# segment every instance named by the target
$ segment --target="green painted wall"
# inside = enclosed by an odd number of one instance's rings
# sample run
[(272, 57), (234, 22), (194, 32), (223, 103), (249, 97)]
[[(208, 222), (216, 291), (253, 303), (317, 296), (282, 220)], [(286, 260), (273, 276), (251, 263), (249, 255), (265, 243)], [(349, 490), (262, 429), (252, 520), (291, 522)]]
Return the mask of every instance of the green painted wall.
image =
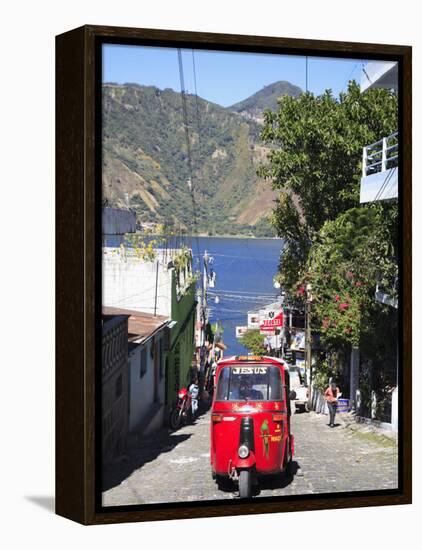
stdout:
[(195, 305), (195, 292), (196, 284), (192, 283), (189, 288), (182, 296), (178, 298), (176, 288), (176, 277), (173, 271), (171, 318), (177, 324), (171, 329), (170, 338), (170, 350), (166, 354), (166, 405), (170, 406), (176, 398), (178, 389), (187, 385), (190, 381), (190, 369), (195, 349), (194, 333), (196, 309)]

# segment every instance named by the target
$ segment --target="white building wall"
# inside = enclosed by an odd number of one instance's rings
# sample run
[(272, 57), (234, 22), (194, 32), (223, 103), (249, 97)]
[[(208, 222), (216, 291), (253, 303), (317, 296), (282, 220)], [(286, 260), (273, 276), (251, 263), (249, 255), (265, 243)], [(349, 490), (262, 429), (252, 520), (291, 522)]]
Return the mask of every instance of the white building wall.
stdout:
[[(129, 372), (130, 380), (129, 385), (130, 389), (129, 402), (129, 431), (134, 431), (147, 419), (153, 410), (153, 406), (157, 404), (163, 405), (165, 397), (165, 377), (160, 378), (158, 374), (158, 400), (154, 403), (154, 360), (151, 356), (151, 347), (153, 343), (153, 339), (149, 339), (144, 345), (137, 346), (129, 355)], [(145, 374), (141, 377), (140, 375), (141, 365), (141, 351), (146, 348), (146, 358), (147, 366)], [(159, 333), (153, 338), (157, 346), (157, 351), (159, 351), (159, 342), (163, 335)], [(156, 359), (164, 362), (164, 353)], [(162, 372), (164, 372), (164, 364), (162, 364)], [(158, 370), (161, 365), (158, 364)]]
[(389, 169), (366, 176), (361, 179), (360, 194), (360, 203), (372, 202), (375, 200), (380, 200), (397, 199), (398, 195), (398, 167), (394, 167)]
[(118, 248), (103, 248), (103, 268), (102, 272), (103, 280), (103, 298), (102, 303), (105, 305), (150, 313), (154, 313), (155, 295), (157, 290), (157, 307), (156, 314), (171, 317), (171, 292), (172, 270), (167, 268), (160, 260), (158, 264), (158, 280), (156, 284), (157, 260), (149, 263), (129, 253), (122, 253)]
[(399, 420), (399, 408), (398, 403), (399, 399), (399, 394), (398, 387), (397, 387), (393, 390), (392, 397), (392, 404), (391, 421), (392, 429), (396, 432), (398, 432)]
[(389, 61), (373, 61), (367, 63), (362, 71), (360, 87), (362, 93), (363, 92), (370, 88), (384, 88), (398, 90), (398, 63)]

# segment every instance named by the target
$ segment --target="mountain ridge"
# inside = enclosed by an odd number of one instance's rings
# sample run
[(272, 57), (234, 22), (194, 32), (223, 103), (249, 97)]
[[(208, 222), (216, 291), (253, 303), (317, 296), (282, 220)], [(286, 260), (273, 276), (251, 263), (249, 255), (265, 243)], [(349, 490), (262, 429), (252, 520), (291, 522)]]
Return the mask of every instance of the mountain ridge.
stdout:
[[(266, 159), (269, 149), (259, 141), (260, 123), (230, 109), (191, 94), (185, 94), (192, 168), (192, 181), (189, 167), (181, 93), (168, 88), (162, 90), (156, 87), (130, 83), (104, 83), (103, 88), (103, 199), (111, 206), (128, 206), (136, 211), (139, 223), (164, 223), (177, 227), (180, 231), (222, 235), (253, 234), (257, 236), (274, 236), (267, 217), (271, 213), (275, 196), (270, 184), (258, 178), (256, 171), (259, 164)], [(194, 187), (194, 202), (191, 192)]]
[(277, 99), (284, 95), (288, 95), (296, 97), (302, 93), (301, 88), (284, 80), (277, 81), (265, 86), (264, 87), (248, 97), (228, 107), (231, 110), (256, 121), (261, 122), (263, 121), (263, 111), (266, 109), (275, 110), (277, 107)]

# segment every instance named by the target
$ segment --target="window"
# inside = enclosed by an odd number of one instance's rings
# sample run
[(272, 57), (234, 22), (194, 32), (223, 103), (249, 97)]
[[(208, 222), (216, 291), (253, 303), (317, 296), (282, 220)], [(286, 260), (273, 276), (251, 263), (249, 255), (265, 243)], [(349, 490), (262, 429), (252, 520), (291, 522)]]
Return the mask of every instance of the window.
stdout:
[(115, 399), (117, 399), (122, 395), (123, 387), (123, 382), (122, 375), (119, 375), (115, 383)]
[(140, 356), (140, 378), (141, 378), (146, 374), (147, 370), (147, 350), (145, 346), (141, 351)]
[(283, 394), (280, 373), (279, 369), (274, 366), (260, 365), (236, 365), (232, 367), (224, 367), (221, 371), (218, 379), (216, 401), (279, 401), (283, 400)]

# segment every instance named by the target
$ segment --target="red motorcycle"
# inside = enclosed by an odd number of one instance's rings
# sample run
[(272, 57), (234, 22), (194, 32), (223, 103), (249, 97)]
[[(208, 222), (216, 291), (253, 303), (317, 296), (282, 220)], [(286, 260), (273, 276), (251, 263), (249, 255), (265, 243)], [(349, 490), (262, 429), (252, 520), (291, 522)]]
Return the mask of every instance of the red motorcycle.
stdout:
[(172, 409), (170, 413), (170, 418), (169, 423), (171, 428), (175, 430), (179, 428), (182, 424), (190, 421), (192, 417), (192, 411), (191, 396), (187, 388), (181, 388), (178, 393), (178, 397), (174, 404)]

